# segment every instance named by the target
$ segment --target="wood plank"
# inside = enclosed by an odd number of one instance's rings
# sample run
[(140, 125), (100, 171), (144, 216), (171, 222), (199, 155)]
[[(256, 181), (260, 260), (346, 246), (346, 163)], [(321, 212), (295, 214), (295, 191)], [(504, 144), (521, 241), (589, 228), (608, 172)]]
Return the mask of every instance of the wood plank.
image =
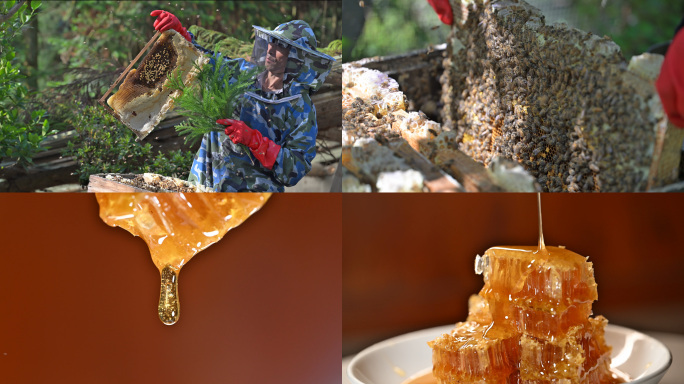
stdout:
[[(332, 128), (341, 127), (342, 123), (342, 94), (341, 89), (334, 92), (321, 93), (313, 95), (311, 99), (316, 109), (318, 127), (320, 132)], [(341, 131), (339, 131), (339, 141), (341, 141)]]
[(103, 175), (99, 174), (97, 175), (90, 175), (88, 186), (88, 192), (151, 192), (147, 190), (135, 187), (134, 186), (106, 179)]
[(463, 192), (464, 188), (452, 177), (446, 174), (439, 168), (422, 155), (415, 150), (405, 139), (391, 140), (388, 145), (394, 152), (398, 156), (404, 160), (406, 164), (419, 171), (424, 176), (424, 183), (430, 192)]
[(38, 190), (61, 184), (78, 183), (78, 176), (72, 175), (77, 169), (77, 163), (71, 158), (63, 158), (46, 164), (37, 164), (36, 166), (25, 169), (21, 167), (12, 167), (9, 169), (5, 168), (0, 175), (0, 179), (7, 179), (2, 183), (0, 183), (0, 192), (25, 192)]
[(385, 56), (378, 56), (357, 61), (364, 67), (377, 70), (385, 73), (391, 76), (402, 74), (413, 71), (424, 71), (432, 66), (428, 63), (430, 59), (441, 58), (446, 50), (446, 44), (442, 44), (437, 46), (427, 48), (397, 55)]
[(681, 159), (681, 150), (684, 139), (684, 129), (679, 128), (666, 121), (660, 123), (656, 144), (653, 157), (654, 159), (650, 172), (647, 190), (675, 183), (679, 180), (679, 171)]
[(455, 177), (458, 182), (462, 185), (467, 192), (503, 192), (502, 188), (496, 185), (489, 175), (485, 167), (462, 152), (457, 150), (443, 150), (438, 152), (435, 158), (435, 164)]

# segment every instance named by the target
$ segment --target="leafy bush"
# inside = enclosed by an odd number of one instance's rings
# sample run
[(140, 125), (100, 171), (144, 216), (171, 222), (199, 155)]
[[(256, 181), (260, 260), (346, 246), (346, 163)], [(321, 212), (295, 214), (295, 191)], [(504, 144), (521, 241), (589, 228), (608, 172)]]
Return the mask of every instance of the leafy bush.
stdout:
[(78, 137), (69, 141), (62, 155), (75, 157), (79, 167), (75, 173), (79, 176), (79, 181), (83, 186), (87, 185), (90, 174), (109, 173), (144, 173), (148, 172), (185, 179), (189, 173), (193, 158), (193, 153), (176, 150), (165, 153), (158, 151), (154, 154), (150, 143), (142, 144), (135, 141), (135, 135), (121, 123), (99, 106), (89, 106), (83, 107), (81, 103), (76, 103), (62, 106), (64, 117), (74, 128)]
[[(40, 54), (39, 68), (32, 69), (40, 89), (57, 88), (63, 93), (75, 94), (85, 100), (100, 97), (116, 77), (142, 49), (155, 32), (153, 28), (154, 17), (149, 16), (152, 10), (161, 9), (174, 13), (186, 28), (199, 27), (218, 32), (239, 40), (249, 42), (247, 53), (251, 53), (253, 42), (251, 25), (255, 24), (271, 29), (284, 22), (294, 19), (302, 19), (311, 23), (321, 44), (327, 44), (341, 35), (341, 1), (269, 1), (261, 2), (185, 1), (163, 2), (147, 0), (141, 1), (104, 1), (59, 1), (45, 2), (39, 17), (40, 26), (38, 47)], [(24, 61), (31, 49), (20, 41), (16, 50), (19, 61)]]
[[(0, 25), (0, 158), (8, 158), (14, 161), (16, 165), (25, 166), (31, 164), (34, 155), (46, 149), (40, 146), (45, 136), (56, 132), (50, 129), (45, 110), (36, 108), (30, 101), (29, 91), (22, 82), (23, 76), (18, 68), (14, 66), (15, 51), (11, 44), (16, 35), (33, 16), (40, 3), (35, 1), (30, 4), (25, 4), (15, 13)], [(15, 1), (0, 3), (0, 15), (9, 15)]]
[(222, 131), (226, 128), (216, 123), (217, 119), (234, 119), (233, 113), (238, 104), (239, 97), (244, 94), (254, 82), (259, 68), (245, 71), (241, 71), (234, 65), (205, 65), (200, 69), (196, 64), (197, 76), (196, 81), (187, 86), (183, 83), (183, 73), (170, 77), (170, 89), (181, 91), (180, 95), (174, 98), (176, 108), (180, 114), (190, 119), (175, 128), (180, 135), (186, 136), (186, 142), (195, 142), (201, 139), (205, 134), (217, 131)]
[(579, 28), (592, 32), (600, 36), (606, 35), (610, 37), (621, 47), (624, 57), (628, 60), (634, 55), (642, 54), (653, 45), (670, 41), (673, 37), (675, 28), (684, 15), (684, 3), (680, 1), (626, 0), (615, 0), (598, 2), (589, 0), (576, 0), (573, 5), (579, 16)]

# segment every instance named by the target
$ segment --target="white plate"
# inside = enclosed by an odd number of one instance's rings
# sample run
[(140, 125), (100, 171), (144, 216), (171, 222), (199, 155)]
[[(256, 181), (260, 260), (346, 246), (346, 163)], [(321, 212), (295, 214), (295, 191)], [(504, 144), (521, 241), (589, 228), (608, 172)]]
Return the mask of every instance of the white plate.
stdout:
[[(354, 357), (348, 366), (347, 373), (352, 384), (400, 384), (410, 377), (431, 367), (432, 363), (432, 353), (426, 342), (452, 330), (453, 324), (414, 332), (392, 338), (376, 344), (364, 350)], [(660, 341), (639, 332), (626, 328), (609, 324), (606, 328), (605, 338), (607, 343), (613, 347), (611, 366), (630, 376), (632, 384), (657, 384), (662, 378), (672, 362), (671, 352)]]

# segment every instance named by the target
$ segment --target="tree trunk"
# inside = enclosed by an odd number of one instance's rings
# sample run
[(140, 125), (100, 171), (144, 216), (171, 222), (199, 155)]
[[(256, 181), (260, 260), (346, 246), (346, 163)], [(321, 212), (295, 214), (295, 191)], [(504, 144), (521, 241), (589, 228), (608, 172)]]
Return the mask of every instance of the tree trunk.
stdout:
[(39, 26), (38, 19), (38, 13), (36, 13), (29, 22), (29, 27), (26, 33), (27, 46), (26, 61), (28, 73), (27, 82), (28, 86), (31, 91), (38, 91), (38, 73), (39, 69), (38, 64), (38, 52), (39, 54), (38, 39)]

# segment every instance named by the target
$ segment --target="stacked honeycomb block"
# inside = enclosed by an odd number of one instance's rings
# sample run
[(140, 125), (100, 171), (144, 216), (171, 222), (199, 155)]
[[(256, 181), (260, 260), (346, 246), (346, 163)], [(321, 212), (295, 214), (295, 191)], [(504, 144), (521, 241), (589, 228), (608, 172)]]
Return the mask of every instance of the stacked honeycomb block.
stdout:
[(485, 283), (480, 293), (469, 300), (469, 315), (466, 321), (457, 323), (454, 329), (429, 343), (433, 351), (433, 374), (440, 384), (471, 383), (531, 384), (554, 383), (576, 384), (591, 383), (619, 383), (610, 370), (610, 347), (605, 343), (604, 332), (607, 320), (601, 316), (590, 318), (592, 302), (597, 299), (597, 288), (591, 263), (581, 256), (564, 248), (547, 247), (540, 250), (536, 247), (496, 247), (490, 249), (476, 261), (476, 270), (484, 274)]

